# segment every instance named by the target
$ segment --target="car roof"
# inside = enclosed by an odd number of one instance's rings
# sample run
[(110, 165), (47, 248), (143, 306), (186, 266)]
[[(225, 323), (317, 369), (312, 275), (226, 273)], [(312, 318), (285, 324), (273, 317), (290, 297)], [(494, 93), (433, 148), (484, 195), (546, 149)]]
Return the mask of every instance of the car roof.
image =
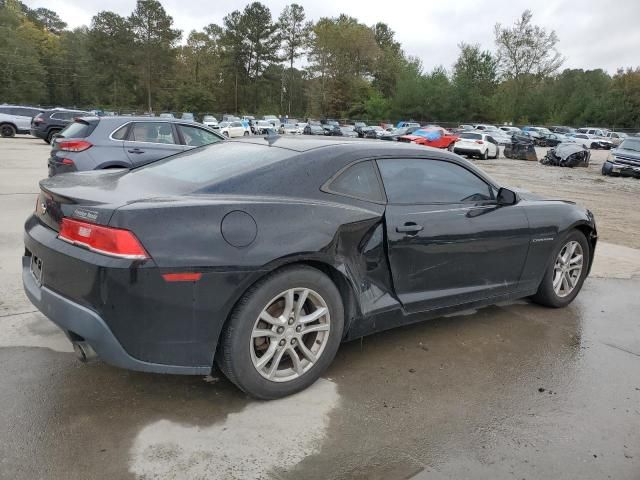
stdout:
[[(300, 153), (323, 148), (329, 148), (338, 149), (347, 152), (365, 151), (375, 156), (380, 155), (395, 155), (399, 152), (414, 155), (427, 153), (430, 158), (451, 158), (452, 154), (441, 150), (413, 144), (400, 142), (384, 142), (376, 140), (359, 139), (338, 137), (294, 136), (277, 136), (269, 148), (280, 148), (295, 151)], [(269, 146), (268, 140), (262, 136), (255, 136), (248, 139), (230, 140), (232, 142), (238, 142)]]
[(163, 122), (194, 125), (202, 127), (203, 125), (197, 122), (179, 118), (161, 117), (131, 116), (96, 116), (86, 115), (79, 117), (85, 120), (92, 121), (98, 120), (101, 122), (117, 124), (121, 124), (134, 121), (151, 122), (158, 121)]

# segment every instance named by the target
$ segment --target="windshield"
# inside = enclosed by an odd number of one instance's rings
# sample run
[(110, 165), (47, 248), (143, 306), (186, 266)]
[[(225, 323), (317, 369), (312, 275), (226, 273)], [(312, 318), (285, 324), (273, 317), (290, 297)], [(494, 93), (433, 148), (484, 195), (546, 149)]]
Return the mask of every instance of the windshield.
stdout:
[(640, 152), (640, 139), (636, 139), (628, 138), (622, 142), (618, 148), (620, 149), (636, 151), (636, 152)]
[(91, 128), (90, 124), (83, 121), (77, 121), (70, 124), (64, 129), (60, 133), (57, 137), (66, 138), (85, 138), (92, 132), (93, 128)]

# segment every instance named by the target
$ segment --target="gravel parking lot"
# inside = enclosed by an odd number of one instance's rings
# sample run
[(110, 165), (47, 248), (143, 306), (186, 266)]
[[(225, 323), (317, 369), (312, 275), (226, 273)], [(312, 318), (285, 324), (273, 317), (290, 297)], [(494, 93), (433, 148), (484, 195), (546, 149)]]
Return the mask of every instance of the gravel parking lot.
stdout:
[(488, 479), (577, 478), (639, 479), (640, 462), (640, 276), (640, 180), (604, 177), (599, 172), (607, 152), (594, 151), (590, 168), (563, 169), (530, 162), (502, 159), (475, 162), (501, 183), (581, 203), (595, 212), (600, 239), (593, 271), (575, 302), (565, 309), (551, 310), (521, 300), (377, 334), (342, 346), (327, 375), (308, 390), (282, 400), (261, 403), (247, 398), (215, 371), (210, 378), (166, 376), (118, 370), (100, 362), (84, 365), (76, 360), (64, 335), (32, 307), (21, 290), (22, 224), (34, 207), (38, 180), (46, 175), (47, 144), (29, 137), (0, 138), (0, 197), (3, 202), (0, 237), (0, 434), (0, 479), (205, 478), (228, 479), (397, 479), (484, 478)]

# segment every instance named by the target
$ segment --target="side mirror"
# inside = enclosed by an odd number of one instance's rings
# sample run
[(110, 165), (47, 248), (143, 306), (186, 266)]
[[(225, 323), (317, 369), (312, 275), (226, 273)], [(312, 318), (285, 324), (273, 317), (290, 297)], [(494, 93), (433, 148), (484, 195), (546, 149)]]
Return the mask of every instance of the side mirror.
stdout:
[(513, 191), (506, 188), (501, 187), (498, 191), (497, 197), (497, 201), (498, 205), (505, 205), (503, 206), (513, 205), (518, 202), (518, 198), (517, 194)]

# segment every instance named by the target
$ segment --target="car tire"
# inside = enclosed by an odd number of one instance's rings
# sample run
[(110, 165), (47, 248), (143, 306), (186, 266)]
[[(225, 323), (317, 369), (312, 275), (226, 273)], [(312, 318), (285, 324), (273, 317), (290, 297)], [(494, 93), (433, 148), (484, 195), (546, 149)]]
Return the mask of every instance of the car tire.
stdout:
[(61, 131), (57, 130), (51, 130), (47, 135), (45, 142), (49, 144), (53, 141), (53, 137), (59, 133)]
[(487, 160), (489, 158), (488, 151), (488, 147), (482, 154), (480, 157), (483, 160)]
[[(584, 234), (578, 230), (571, 230), (563, 239), (554, 250), (548, 266), (537, 292), (532, 298), (534, 302), (548, 307), (557, 308), (563, 307), (571, 303), (580, 291), (586, 277), (590, 263), (590, 247)], [(559, 292), (554, 285), (554, 279), (557, 283), (559, 277), (562, 279), (559, 284), (561, 291), (564, 286), (564, 280), (562, 277), (571, 272), (571, 269), (577, 266), (573, 256), (569, 257), (565, 266), (569, 270), (562, 270), (563, 266), (560, 265), (561, 254), (570, 251), (572, 247), (577, 244), (579, 247), (579, 251), (577, 247), (573, 251), (572, 255), (581, 255), (581, 260), (579, 273), (573, 279), (573, 286), (570, 291)], [(567, 286), (571, 285), (567, 279)]]
[(244, 136), (249, 136), (249, 132), (245, 131), (243, 135)]
[(229, 138), (229, 133), (227, 132), (222, 132), (225, 137)]
[(13, 125), (9, 124), (4, 124), (0, 125), (0, 135), (5, 138), (15, 137), (16, 133), (16, 129)]
[[(308, 266), (287, 267), (270, 274), (250, 288), (237, 303), (221, 335), (217, 357), (217, 364), (229, 380), (246, 393), (256, 398), (266, 400), (284, 397), (305, 389), (316, 381), (333, 360), (341, 342), (344, 325), (344, 311), (340, 293), (331, 279), (319, 270)], [(303, 293), (307, 292), (302, 307), (308, 316), (326, 310), (325, 314), (309, 324), (298, 321), (305, 316), (296, 313)], [(303, 330), (309, 328), (324, 329), (305, 334)], [(255, 333), (268, 332), (265, 336), (255, 337)], [(286, 300), (288, 292), (292, 292), (290, 300)], [(293, 361), (292, 353), (296, 356), (297, 362)], [(267, 317), (272, 324), (262, 319)], [(287, 309), (287, 301), (291, 308)], [(308, 351), (306, 355), (302, 347)]]

